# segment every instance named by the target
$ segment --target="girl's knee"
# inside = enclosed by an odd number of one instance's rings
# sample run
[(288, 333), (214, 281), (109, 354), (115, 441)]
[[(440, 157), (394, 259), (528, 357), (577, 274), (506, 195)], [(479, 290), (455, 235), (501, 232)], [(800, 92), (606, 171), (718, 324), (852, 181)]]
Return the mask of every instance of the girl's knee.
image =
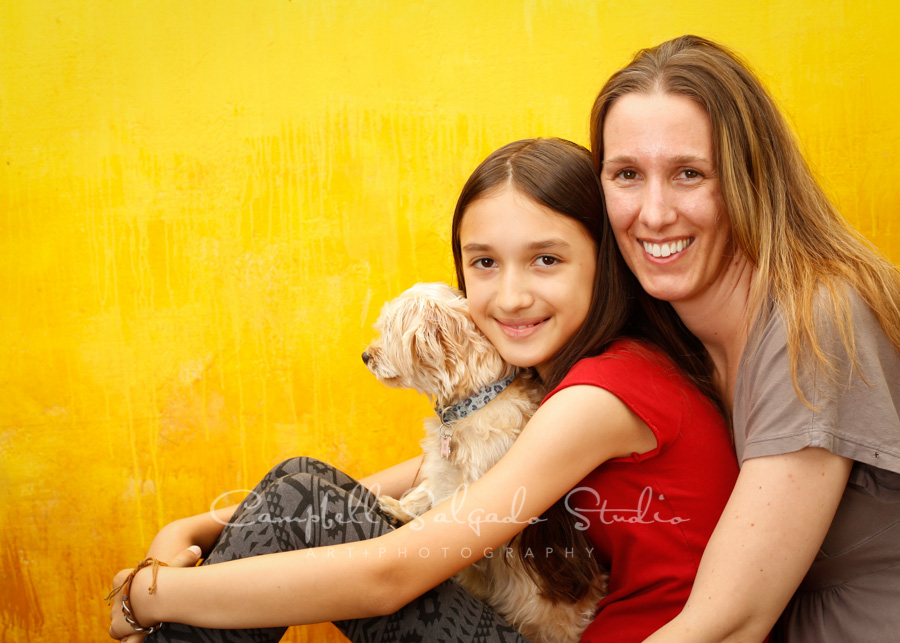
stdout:
[(302, 457), (293, 457), (282, 461), (270, 470), (268, 476), (275, 477), (280, 477), (300, 473), (313, 473), (319, 475), (323, 472), (333, 470), (332, 466), (314, 458)]
[(328, 463), (309, 457), (294, 457), (283, 461), (269, 471), (256, 490), (262, 491), (278, 479), (298, 475), (306, 475), (318, 479), (323, 483), (337, 487), (356, 496), (366, 496), (359, 482)]
[(294, 511), (308, 509), (317, 514), (329, 511), (336, 511), (343, 515), (363, 510), (374, 505), (374, 498), (362, 494), (356, 489), (346, 489), (325, 476), (306, 471), (289, 473), (273, 479), (262, 491), (267, 506), (278, 505), (281, 509), (290, 508)]
[(296, 471), (292, 472), (286, 471), (271, 480), (262, 491), (264, 497), (269, 503), (278, 498), (277, 502), (283, 502), (286, 498), (295, 497), (302, 498), (305, 503), (311, 502), (314, 491), (318, 486), (316, 482), (322, 482), (316, 476), (304, 471)]

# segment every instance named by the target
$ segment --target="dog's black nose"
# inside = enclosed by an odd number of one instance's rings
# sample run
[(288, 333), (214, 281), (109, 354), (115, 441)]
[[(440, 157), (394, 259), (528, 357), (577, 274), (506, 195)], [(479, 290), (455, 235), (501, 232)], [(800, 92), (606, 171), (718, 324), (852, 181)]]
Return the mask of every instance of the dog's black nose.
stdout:
[(363, 362), (367, 365), (370, 359), (370, 357), (368, 353), (367, 352), (363, 352), (362, 354), (362, 358)]

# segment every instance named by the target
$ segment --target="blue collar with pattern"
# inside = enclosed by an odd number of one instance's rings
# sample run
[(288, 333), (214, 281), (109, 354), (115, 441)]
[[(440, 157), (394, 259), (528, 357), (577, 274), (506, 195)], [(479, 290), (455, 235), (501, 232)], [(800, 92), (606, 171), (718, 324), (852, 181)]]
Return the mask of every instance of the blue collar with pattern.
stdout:
[(466, 399), (454, 405), (444, 408), (435, 407), (435, 411), (441, 420), (442, 424), (448, 424), (456, 420), (467, 417), (488, 404), (508, 387), (511, 382), (515, 379), (515, 376), (511, 376), (505, 379), (495, 382), (484, 387)]
[(516, 376), (510, 376), (504, 380), (498, 381), (484, 387), (471, 396), (456, 404), (442, 409), (435, 406), (435, 410), (441, 421), (441, 425), (439, 429), (440, 445), (440, 458), (451, 458), (451, 443), (453, 431), (452, 422), (471, 415), (488, 404), (507, 388)]

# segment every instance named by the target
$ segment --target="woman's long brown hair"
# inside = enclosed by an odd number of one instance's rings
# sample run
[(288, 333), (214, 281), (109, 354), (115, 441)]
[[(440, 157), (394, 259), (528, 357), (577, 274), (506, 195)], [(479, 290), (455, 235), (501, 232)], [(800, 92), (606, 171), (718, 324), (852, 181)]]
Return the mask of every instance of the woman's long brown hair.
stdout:
[(709, 115), (720, 183), (735, 244), (755, 267), (748, 326), (771, 299), (777, 304), (784, 318), (794, 388), (801, 400), (807, 401), (797, 384), (799, 373), (816, 367), (833, 376), (830, 358), (820, 341), (816, 317), (823, 312), (834, 320), (847, 354), (856, 356), (845, 288), (850, 287), (862, 297), (895, 348), (900, 352), (900, 271), (856, 231), (835, 208), (814, 177), (791, 130), (773, 98), (746, 63), (728, 48), (698, 36), (686, 35), (638, 52), (630, 63), (610, 77), (597, 96), (591, 115), (591, 142), (595, 166), (600, 170), (604, 156), (603, 127), (607, 112), (619, 97), (632, 93), (680, 94), (697, 102)]

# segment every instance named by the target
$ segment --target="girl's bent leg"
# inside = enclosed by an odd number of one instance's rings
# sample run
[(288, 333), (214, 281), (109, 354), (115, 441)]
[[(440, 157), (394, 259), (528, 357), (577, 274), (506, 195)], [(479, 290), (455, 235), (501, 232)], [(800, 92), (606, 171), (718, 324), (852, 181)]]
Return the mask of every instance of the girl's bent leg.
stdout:
[(340, 621), (334, 623), (352, 643), (426, 642), (453, 643), (463, 642), (484, 643), (528, 643), (528, 641), (487, 605), (473, 596), (453, 580), (448, 580), (427, 592), (392, 615), (370, 618)]
[[(274, 467), (239, 507), (203, 565), (264, 554), (355, 542), (384, 534), (392, 528), (377, 509), (377, 499), (367, 489), (345, 474), (319, 461), (306, 458), (294, 458)], [(425, 641), (484, 641), (526, 641), (501, 618), (453, 581), (446, 581), (391, 616), (337, 622), (337, 626), (354, 642)], [(170, 623), (146, 639), (147, 643), (201, 643), (274, 642), (280, 640), (287, 628), (219, 630)]]

